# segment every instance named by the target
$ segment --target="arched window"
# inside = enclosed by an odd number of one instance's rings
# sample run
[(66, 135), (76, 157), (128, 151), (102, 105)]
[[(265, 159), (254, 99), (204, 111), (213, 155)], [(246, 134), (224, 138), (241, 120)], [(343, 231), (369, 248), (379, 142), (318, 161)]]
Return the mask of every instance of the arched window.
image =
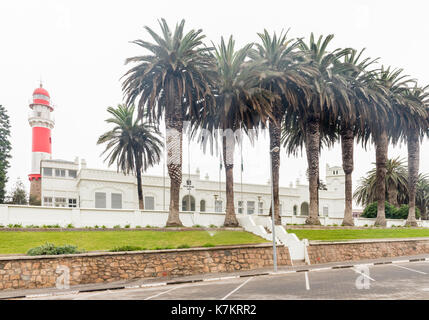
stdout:
[(187, 195), (183, 197), (182, 202), (182, 211), (195, 211), (195, 198), (192, 196)]
[(303, 202), (301, 205), (301, 215), (308, 216), (309, 214), (309, 206), (307, 202)]
[(298, 213), (298, 207), (299, 206), (295, 205), (293, 207), (293, 215), (297, 215)]
[(200, 212), (205, 212), (206, 210), (206, 202), (205, 200), (201, 200), (200, 203)]

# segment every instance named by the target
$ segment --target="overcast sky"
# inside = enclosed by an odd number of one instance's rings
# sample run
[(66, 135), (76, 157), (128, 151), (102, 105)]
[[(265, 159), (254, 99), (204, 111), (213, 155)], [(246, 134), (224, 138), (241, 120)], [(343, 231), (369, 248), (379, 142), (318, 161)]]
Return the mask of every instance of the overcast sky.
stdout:
[[(380, 57), (383, 64), (404, 68), (406, 73), (425, 85), (429, 83), (429, 29), (427, 21), (428, 2), (419, 0), (395, 2), (386, 0), (368, 1), (315, 0), (285, 1), (230, 1), (130, 1), (34, 1), (5, 0), (0, 2), (0, 104), (5, 106), (11, 118), (12, 134), (12, 154), (9, 189), (19, 176), (28, 185), (27, 177), (31, 166), (31, 130), (27, 119), (28, 105), (33, 91), (41, 78), (55, 105), (55, 127), (52, 133), (53, 159), (73, 160), (76, 156), (86, 159), (90, 168), (107, 168), (100, 155), (104, 147), (96, 146), (97, 137), (109, 128), (104, 122), (107, 106), (114, 106), (122, 101), (120, 78), (128, 68), (123, 63), (127, 57), (142, 53), (138, 47), (128, 42), (137, 39), (151, 40), (142, 27), (148, 25), (158, 31), (157, 18), (165, 17), (171, 27), (182, 18), (186, 19), (185, 30), (202, 28), (208, 41), (219, 42), (221, 36), (233, 34), (239, 46), (258, 40), (256, 34), (266, 28), (271, 32), (291, 28), (289, 35), (293, 37), (308, 37), (312, 30), (317, 35), (335, 33), (331, 48), (343, 47), (366, 48), (369, 56)], [(269, 175), (268, 135), (259, 140), (254, 147), (247, 143), (244, 147), (244, 182), (266, 183)], [(300, 176), (305, 180), (306, 161), (304, 157), (287, 157), (282, 150), (280, 184), (286, 186)], [(198, 145), (191, 144), (191, 172), (199, 167), (203, 177), (207, 172), (211, 179), (218, 179), (218, 159), (209, 154), (203, 155)], [(360, 146), (355, 148), (354, 185), (373, 165), (375, 153), (373, 148), (364, 151)], [(322, 180), (325, 175), (325, 164), (341, 165), (341, 149), (339, 145), (330, 150), (323, 150), (320, 163)], [(420, 171), (429, 173), (429, 142), (426, 138), (421, 149)], [(389, 149), (389, 157), (407, 157), (406, 146)], [(184, 172), (188, 171), (187, 143), (184, 143)], [(239, 182), (239, 156), (237, 152), (235, 178)], [(162, 166), (150, 169), (150, 173), (162, 175)]]

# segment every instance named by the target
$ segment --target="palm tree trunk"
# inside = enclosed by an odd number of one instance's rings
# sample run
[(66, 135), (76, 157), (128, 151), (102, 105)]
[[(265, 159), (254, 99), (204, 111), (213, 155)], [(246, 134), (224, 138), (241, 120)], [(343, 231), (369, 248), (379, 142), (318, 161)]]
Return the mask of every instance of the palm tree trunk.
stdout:
[(408, 136), (408, 141), (407, 145), (408, 149), (408, 180), (409, 202), (409, 211), (407, 220), (406, 225), (415, 227), (417, 224), (415, 213), (416, 207), (416, 187), (418, 178), (419, 164), (419, 152), (420, 150), (418, 132), (417, 130), (411, 130)]
[(353, 153), (354, 149), (354, 135), (353, 130), (349, 127), (347, 127), (343, 130), (341, 130), (341, 141), (342, 153), (343, 169), (345, 173), (345, 209), (343, 223), (341, 223), (345, 226), (354, 226), (354, 223), (352, 211), (352, 174), (354, 167)]
[(399, 208), (400, 207), (398, 201), (398, 186), (393, 183), (388, 183), (387, 187), (386, 185), (387, 190), (387, 194), (388, 200), (389, 203), (397, 208)]
[(137, 184), (138, 197), (139, 203), (139, 208), (140, 210), (144, 210), (144, 205), (142, 187), (141, 168), (141, 166), (140, 165), (136, 165)]
[[(280, 156), (280, 152), (272, 152), (272, 155), (270, 155), (272, 158), (272, 177), (274, 205), (274, 221), (276, 225), (281, 225), (280, 209), (279, 196), (279, 178)], [(269, 128), (270, 140), (270, 150), (276, 147), (280, 149), (281, 127), (281, 116), (276, 117), (276, 121), (270, 120)], [(270, 214), (272, 217), (272, 211), (271, 204), (270, 209)]]
[(377, 210), (377, 216), (375, 224), (377, 226), (386, 226), (385, 210), (386, 184), (385, 186), (386, 166), (388, 150), (388, 139), (387, 134), (384, 129), (376, 139), (376, 188)]
[(224, 163), (225, 167), (226, 179), (226, 212), (224, 224), (225, 227), (238, 227), (239, 225), (238, 221), (236, 217), (234, 206), (234, 193), (233, 186), (234, 188), (233, 170), (234, 160), (233, 162), (234, 148), (234, 137), (228, 137), (224, 135), (222, 141)]
[(170, 112), (166, 112), (165, 118), (166, 126), (166, 137), (167, 159), (167, 166), (170, 179), (170, 197), (169, 214), (166, 226), (183, 226), (179, 216), (179, 197), (182, 178), (182, 142), (183, 120), (180, 99), (176, 99), (175, 108)]
[(320, 124), (318, 119), (308, 120), (307, 124), (305, 137), (306, 141), (305, 145), (306, 145), (307, 158), (309, 175), (309, 191), (310, 197), (309, 216), (306, 220), (306, 224), (315, 225), (320, 225), (319, 214), (318, 194), (319, 168), (319, 161), (320, 139)]

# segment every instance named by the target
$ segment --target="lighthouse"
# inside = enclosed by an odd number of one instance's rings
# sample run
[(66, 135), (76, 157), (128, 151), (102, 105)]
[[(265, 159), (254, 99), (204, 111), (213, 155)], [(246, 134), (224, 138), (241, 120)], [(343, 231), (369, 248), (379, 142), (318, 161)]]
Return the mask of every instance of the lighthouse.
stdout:
[(40, 165), (42, 160), (51, 159), (52, 148), (51, 131), (54, 126), (54, 120), (52, 115), (53, 109), (50, 102), (50, 96), (47, 90), (40, 83), (40, 87), (35, 89), (33, 93), (32, 100), (29, 106), (30, 110), (28, 120), (32, 130), (32, 157), (31, 170), (29, 175), (30, 185), (30, 196), (34, 202), (40, 203), (41, 199), (41, 174)]

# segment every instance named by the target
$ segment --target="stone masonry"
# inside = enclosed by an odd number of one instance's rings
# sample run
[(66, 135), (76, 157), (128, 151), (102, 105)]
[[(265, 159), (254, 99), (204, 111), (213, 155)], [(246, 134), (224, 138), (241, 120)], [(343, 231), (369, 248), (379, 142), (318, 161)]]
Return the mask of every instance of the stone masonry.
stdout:
[[(220, 247), (130, 252), (96, 252), (72, 255), (30, 257), (26, 256), (6, 256), (0, 257), (0, 290), (55, 287), (59, 276), (64, 277), (64, 269), (69, 269), (70, 285), (110, 282), (143, 278), (174, 276), (185, 276), (205, 273), (228, 272), (243, 270), (249, 270), (272, 266), (272, 246), (268, 244), (259, 244), (255, 245), (227, 246)], [(291, 265), (288, 248), (284, 246), (278, 246), (277, 252), (279, 265)]]
[(418, 239), (414, 238), (412, 239), (391, 239), (369, 240), (362, 240), (338, 242), (323, 242), (311, 241), (308, 249), (308, 253), (311, 264), (315, 264), (324, 263), (356, 260), (375, 259), (385, 257), (393, 257), (413, 255), (424, 254), (429, 253), (429, 238)]

